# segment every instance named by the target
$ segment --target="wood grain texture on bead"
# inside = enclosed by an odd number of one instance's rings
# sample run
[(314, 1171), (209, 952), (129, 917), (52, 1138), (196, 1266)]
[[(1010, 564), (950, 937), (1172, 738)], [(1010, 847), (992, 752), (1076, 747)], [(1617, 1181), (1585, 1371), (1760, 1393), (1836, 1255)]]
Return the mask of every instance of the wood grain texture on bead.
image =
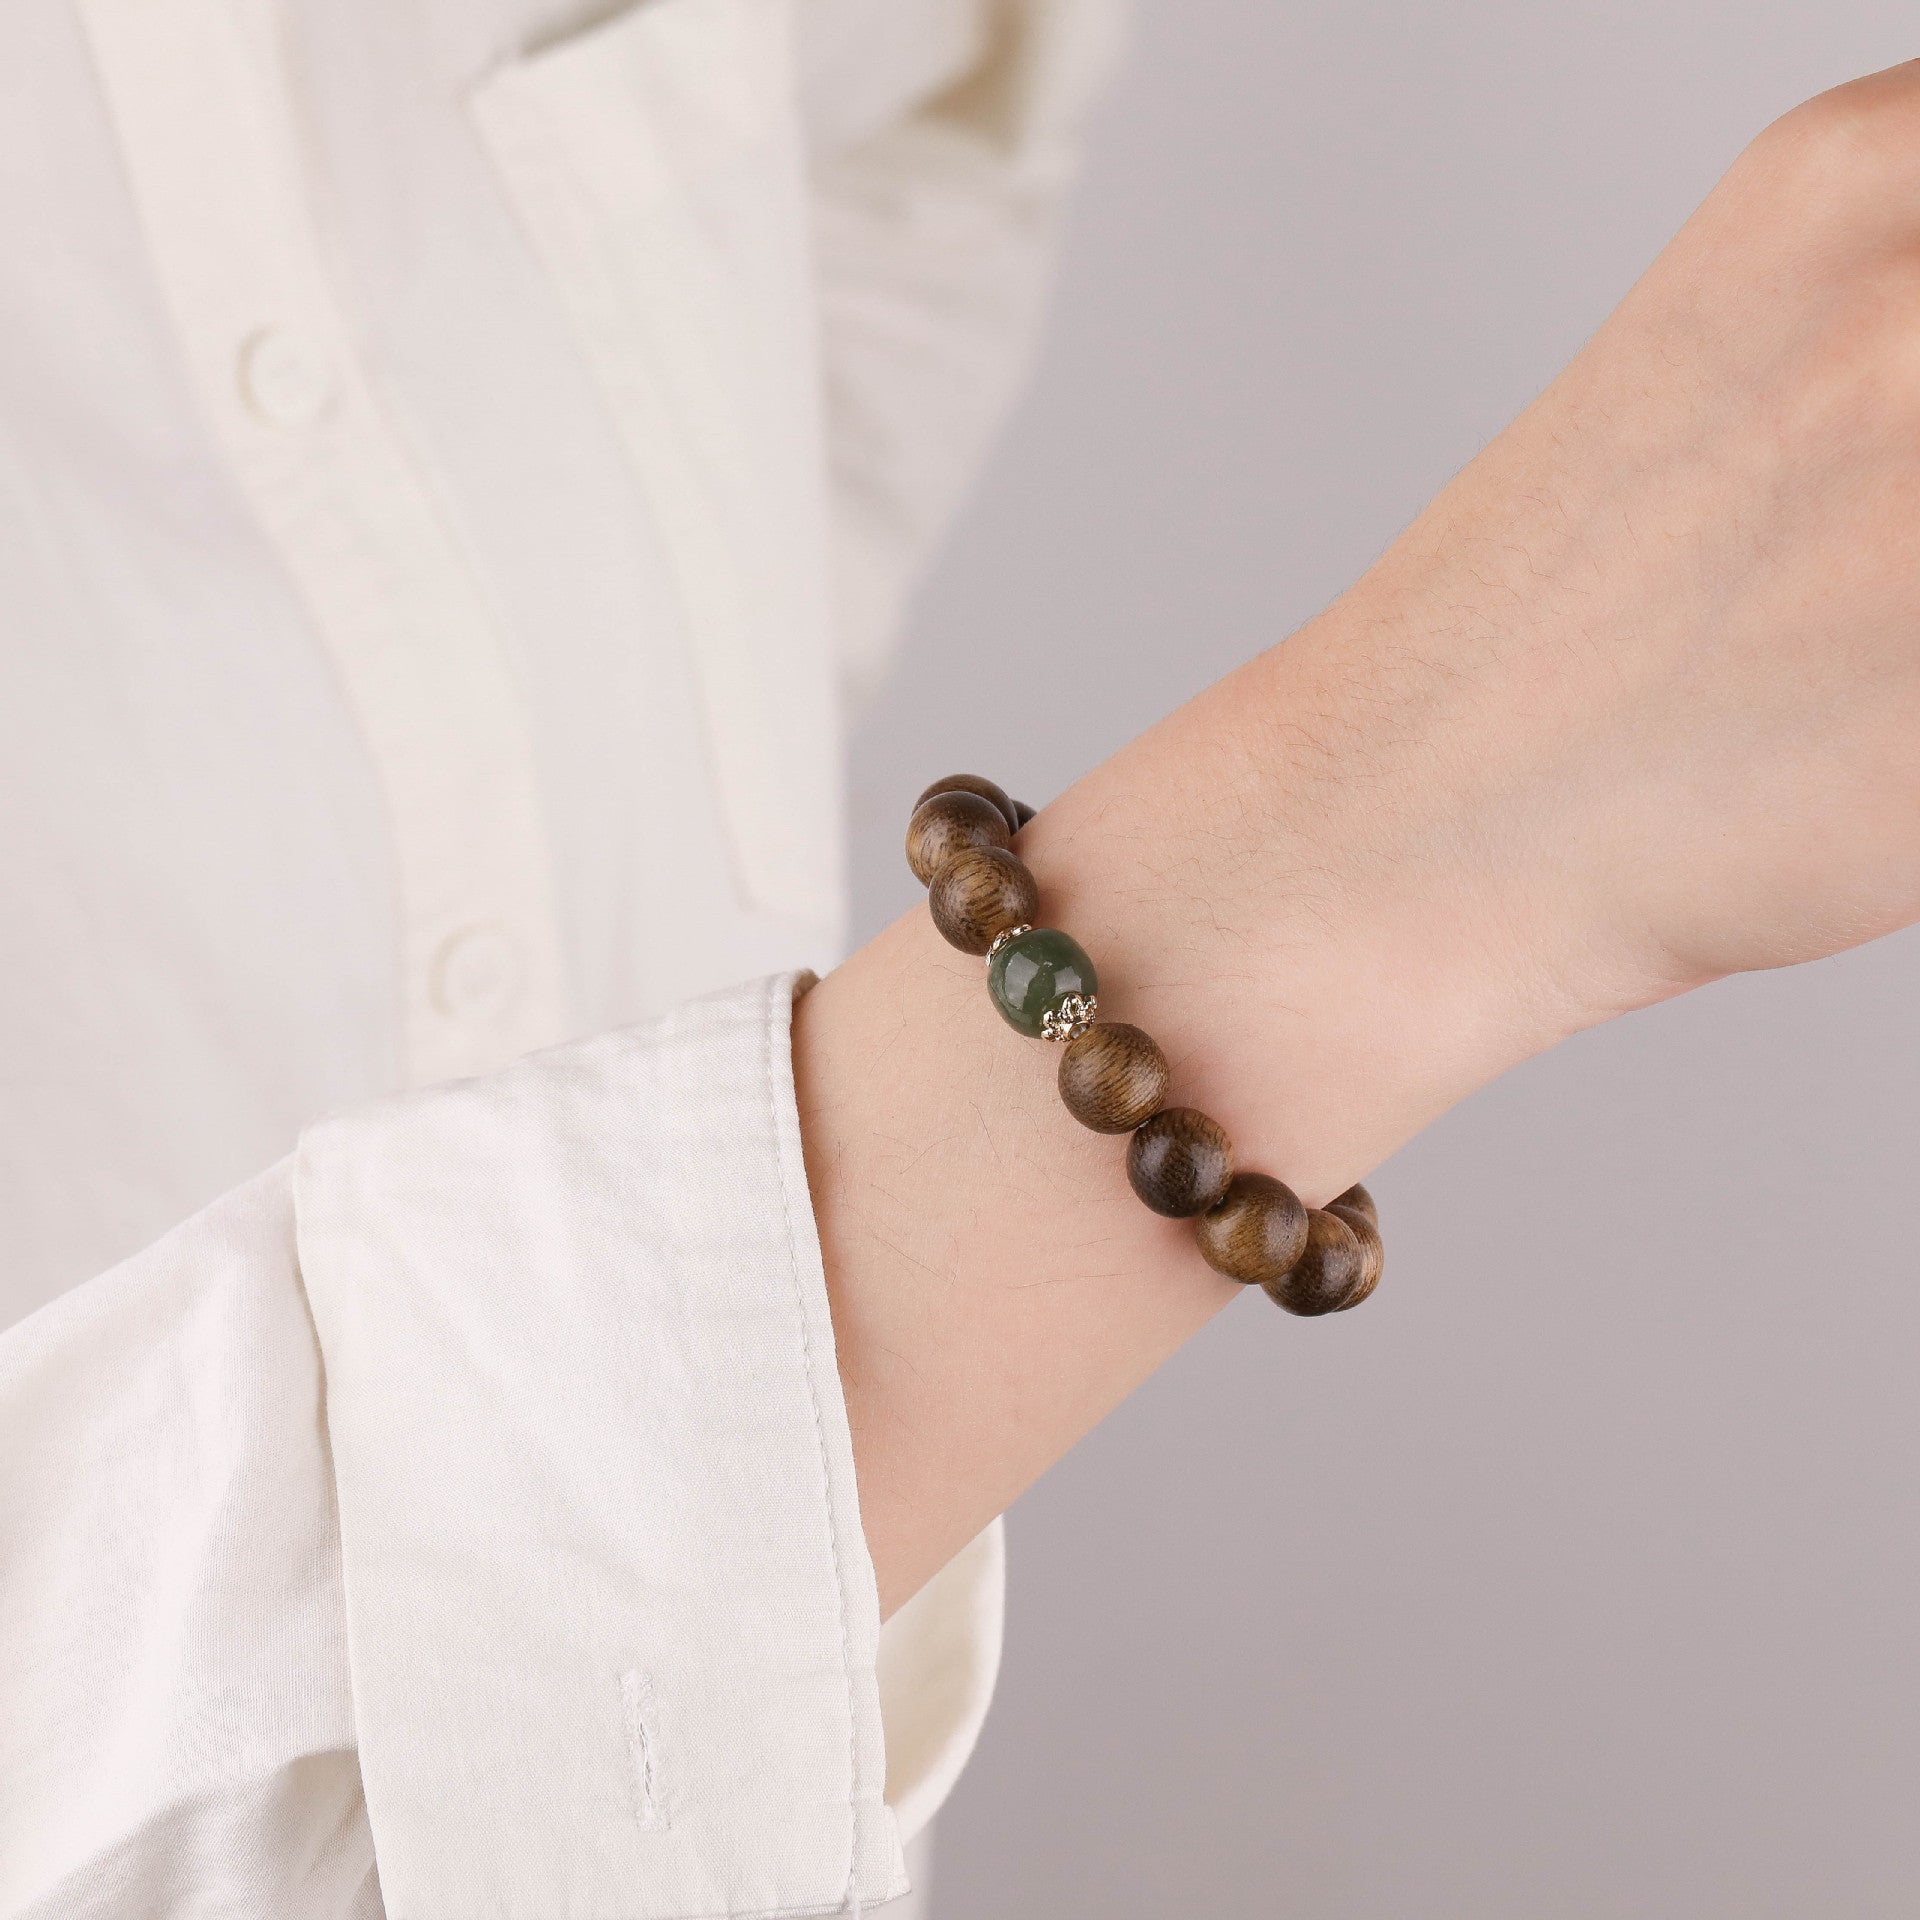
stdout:
[(1017, 831), (1022, 822), (1019, 817), (1017, 803), (996, 783), (983, 777), (969, 774), (953, 774), (936, 781), (921, 793), (915, 803), (915, 809), (936, 796), (951, 792), (963, 792), (985, 799), (999, 811), (1007, 823), (1010, 832)]
[(1368, 1258), (1350, 1221), (1323, 1210), (1313, 1209), (1307, 1213), (1307, 1244), (1293, 1270), (1277, 1281), (1265, 1283), (1266, 1293), (1289, 1313), (1313, 1318), (1344, 1308), (1364, 1280)]
[(1372, 1196), (1364, 1185), (1356, 1183), (1345, 1190), (1328, 1204), (1327, 1211), (1350, 1209), (1359, 1213), (1377, 1228), (1378, 1222), (1378, 1211)]
[(1378, 1212), (1371, 1195), (1364, 1186), (1356, 1184), (1329, 1202), (1326, 1211), (1350, 1225), (1359, 1243), (1363, 1258), (1363, 1271), (1359, 1282), (1337, 1310), (1346, 1311), (1362, 1303), (1377, 1287), (1383, 1270), (1384, 1248), (1378, 1225)]
[(1061, 1097), (1071, 1115), (1093, 1131), (1116, 1134), (1132, 1131), (1162, 1108), (1169, 1087), (1170, 1071), (1164, 1052), (1144, 1029), (1122, 1022), (1097, 1024), (1065, 1047), (1059, 1066), (1058, 1085)]
[(1151, 1209), (1169, 1217), (1181, 1218), (1201, 1214), (1224, 1198), (1233, 1173), (1232, 1147), (1224, 1130), (1208, 1116), (1192, 1108), (1172, 1107), (1156, 1114), (1135, 1131), (1128, 1145), (1127, 1174), (1137, 1196)]
[(986, 955), (997, 935), (1021, 924), (1030, 924), (1038, 910), (1038, 887), (1030, 871), (1014, 853), (999, 847), (964, 847), (950, 854), (935, 871), (929, 893), (930, 912), (937, 928), (950, 944), (969, 954)]
[(967, 791), (948, 791), (919, 803), (909, 822), (905, 847), (910, 867), (922, 884), (927, 884), (950, 856), (966, 848), (1008, 848), (1012, 834), (1008, 820), (989, 800)]
[(1097, 978), (1090, 956), (1063, 930), (1036, 925), (1039, 888), (1010, 843), (1035, 812), (983, 777), (956, 773), (930, 784), (916, 802), (905, 838), (909, 865), (929, 891), (930, 916), (945, 939), (963, 952), (986, 956), (988, 997), (1004, 1019), (1023, 1034), (1065, 1043), (1058, 1071), (1059, 1095), (1073, 1117), (1095, 1132), (1130, 1135), (1126, 1153), (1127, 1179), (1144, 1205), (1168, 1218), (1196, 1218), (1196, 1243), (1210, 1267), (1242, 1284), (1259, 1285), (1286, 1311), (1309, 1317), (1346, 1310), (1366, 1299), (1379, 1283), (1384, 1261), (1376, 1208), (1365, 1187), (1355, 1183), (1322, 1209), (1307, 1209), (1285, 1183), (1260, 1173), (1234, 1174), (1232, 1144), (1219, 1124), (1196, 1109), (1164, 1106), (1171, 1078), (1165, 1053), (1144, 1030), (1121, 1022), (1098, 1023)]
[(1307, 1209), (1289, 1187), (1271, 1176), (1254, 1172), (1235, 1174), (1222, 1200), (1198, 1217), (1195, 1236), (1204, 1259), (1217, 1271), (1243, 1284), (1268, 1286), (1280, 1281), (1295, 1267), (1306, 1250), (1309, 1233)]
[(1343, 1195), (1325, 1210), (1349, 1226), (1358, 1241), (1362, 1257), (1361, 1277), (1337, 1310), (1346, 1311), (1362, 1303), (1377, 1287), (1383, 1270), (1384, 1252), (1383, 1241), (1374, 1219), (1357, 1205), (1348, 1203), (1348, 1196)]

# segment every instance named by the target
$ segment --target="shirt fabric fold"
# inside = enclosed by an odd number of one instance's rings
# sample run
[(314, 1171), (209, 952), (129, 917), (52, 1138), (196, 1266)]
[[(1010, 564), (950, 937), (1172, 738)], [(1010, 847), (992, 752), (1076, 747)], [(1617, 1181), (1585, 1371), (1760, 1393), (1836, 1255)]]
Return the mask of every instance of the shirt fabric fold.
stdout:
[(297, 1155), (0, 1342), (0, 1688), (0, 1912), (33, 1916), (112, 1910), (101, 1889), (136, 1885), (147, 1916), (227, 1910), (419, 1920), (671, 1920), (842, 1912), (903, 1891), (897, 1804), (917, 1826), (964, 1763), (992, 1685), (1001, 1574), (997, 1529), (967, 1551), (887, 1631), (899, 1757), (888, 1779), (880, 1624), (792, 1095), (789, 974), (689, 1004), (654, 1025), (545, 1051), (491, 1075), (357, 1109), (308, 1131)]
[(1120, 0), (13, 0), (0, 21), (0, 606), (0, 1681), (0, 1919), (604, 1920), (836, 1911), (898, 1889), (899, 1847), (938, 1807), (975, 1737), (1000, 1653), (1001, 1532), (993, 1527), (879, 1631), (791, 1096), (786, 968), (831, 966), (845, 947), (844, 730), (1020, 376)]

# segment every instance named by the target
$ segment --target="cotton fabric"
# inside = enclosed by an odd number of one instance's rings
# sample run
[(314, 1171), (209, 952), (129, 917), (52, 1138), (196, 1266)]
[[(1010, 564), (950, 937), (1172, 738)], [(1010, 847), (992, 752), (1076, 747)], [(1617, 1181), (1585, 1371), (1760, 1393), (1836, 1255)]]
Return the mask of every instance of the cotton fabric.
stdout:
[(883, 1749), (877, 1612), (792, 1095), (788, 976), (691, 1003), (660, 1023), (537, 1054), (487, 1078), (402, 1096), (311, 1129), (296, 1154), (0, 1344), (0, 1506), (0, 1687), (0, 1894), (10, 1912), (500, 1915), (830, 1913), (906, 1890), (890, 1793), (916, 1824), (945, 1793), (974, 1739), (991, 1685), (1001, 1573), (997, 1532), (969, 1549), (924, 1596), (895, 1657), (923, 1667), (891, 1703), (900, 1749), (891, 1775)]
[(997, 1528), (878, 1632), (785, 1054), (793, 969), (831, 964), (844, 938), (840, 745), (910, 589), (1027, 357), (1059, 212), (1113, 33), (1109, 0), (650, 0), (617, 9), (508, 0), (17, 0), (0, 29), (0, 856), (0, 1304), (0, 1551), (0, 1914), (593, 1918), (834, 1912), (899, 1890), (899, 1846), (945, 1795), (986, 1707), (1000, 1636)]

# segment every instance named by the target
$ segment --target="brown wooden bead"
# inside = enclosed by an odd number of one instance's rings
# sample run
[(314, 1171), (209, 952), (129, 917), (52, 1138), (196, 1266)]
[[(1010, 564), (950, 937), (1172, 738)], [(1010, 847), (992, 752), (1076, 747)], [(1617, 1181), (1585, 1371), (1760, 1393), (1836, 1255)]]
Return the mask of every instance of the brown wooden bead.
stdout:
[(1307, 1209), (1287, 1185), (1263, 1173), (1240, 1173), (1233, 1178), (1222, 1200), (1199, 1217), (1195, 1230), (1201, 1254), (1215, 1270), (1244, 1284), (1271, 1285), (1285, 1279), (1306, 1251), (1309, 1233)]
[(1377, 1228), (1378, 1222), (1378, 1211), (1371, 1195), (1364, 1186), (1357, 1183), (1344, 1191), (1328, 1204), (1328, 1212), (1350, 1207), (1364, 1216), (1366, 1220)]
[(1352, 1192), (1365, 1190), (1351, 1189), (1329, 1205), (1327, 1212), (1346, 1223), (1353, 1231), (1361, 1249), (1363, 1264), (1361, 1279), (1336, 1311), (1346, 1311), (1364, 1301), (1377, 1287), (1383, 1268), (1384, 1251), (1382, 1238), (1374, 1219), (1348, 1198)]
[(1016, 832), (1022, 828), (1034, 817), (1036, 809), (1024, 802), (1016, 800), (1013, 804), (1014, 810), (1014, 824)]
[(1277, 1281), (1265, 1283), (1265, 1290), (1279, 1306), (1296, 1315), (1315, 1316), (1337, 1311), (1346, 1305), (1365, 1279), (1367, 1257), (1351, 1222), (1327, 1211), (1312, 1209), (1307, 1213), (1308, 1235), (1305, 1249), (1293, 1270)]
[(1031, 924), (1038, 912), (1038, 886), (1027, 866), (1009, 850), (993, 847), (964, 847), (949, 855), (935, 871), (928, 898), (934, 923), (950, 944), (969, 954), (986, 955), (998, 933), (1022, 924)]
[(966, 792), (985, 799), (997, 809), (1007, 823), (1010, 833), (1017, 830), (1021, 822), (1018, 817), (1017, 805), (999, 785), (983, 777), (965, 774), (955, 774), (938, 780), (924, 790), (915, 803), (916, 810), (928, 800), (947, 792)]
[(1134, 1132), (1128, 1147), (1127, 1172), (1134, 1191), (1147, 1206), (1164, 1215), (1178, 1218), (1202, 1214), (1225, 1195), (1233, 1173), (1231, 1144), (1223, 1129), (1206, 1115), (1192, 1108), (1174, 1107), (1157, 1112)]
[(906, 839), (907, 858), (914, 874), (924, 884), (928, 884), (945, 860), (963, 848), (1007, 848), (1012, 835), (1008, 820), (989, 799), (964, 791), (950, 791), (935, 795), (917, 806), (909, 822)]
[(1071, 1115), (1096, 1132), (1116, 1134), (1134, 1130), (1161, 1108), (1169, 1086), (1170, 1071), (1164, 1052), (1146, 1031), (1121, 1021), (1095, 1025), (1065, 1047), (1058, 1070), (1059, 1093)]

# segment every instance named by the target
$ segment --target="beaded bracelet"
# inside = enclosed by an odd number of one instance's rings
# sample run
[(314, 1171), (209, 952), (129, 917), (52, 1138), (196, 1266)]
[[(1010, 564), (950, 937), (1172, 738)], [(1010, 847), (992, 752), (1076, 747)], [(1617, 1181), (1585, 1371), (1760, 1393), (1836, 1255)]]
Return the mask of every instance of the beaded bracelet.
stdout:
[(930, 916), (944, 937), (961, 951), (986, 957), (989, 994), (1004, 1019), (1022, 1034), (1064, 1044), (1057, 1083), (1068, 1112), (1094, 1132), (1129, 1135), (1126, 1172), (1137, 1197), (1162, 1216), (1195, 1218), (1199, 1250), (1213, 1269), (1243, 1284), (1258, 1285), (1280, 1306), (1300, 1316), (1347, 1310), (1368, 1297), (1379, 1281), (1384, 1256), (1374, 1203), (1362, 1185), (1351, 1186), (1324, 1209), (1308, 1209), (1284, 1183), (1263, 1173), (1235, 1173), (1231, 1143), (1220, 1125), (1194, 1108), (1165, 1105), (1171, 1074), (1164, 1052), (1143, 1029), (1121, 1022), (1098, 1022), (1096, 969), (1083, 949), (1065, 932), (1033, 925), (1039, 906), (1037, 883), (1010, 843), (1034, 812), (987, 779), (958, 774), (933, 783), (916, 801), (905, 840), (909, 865), (929, 891)]

